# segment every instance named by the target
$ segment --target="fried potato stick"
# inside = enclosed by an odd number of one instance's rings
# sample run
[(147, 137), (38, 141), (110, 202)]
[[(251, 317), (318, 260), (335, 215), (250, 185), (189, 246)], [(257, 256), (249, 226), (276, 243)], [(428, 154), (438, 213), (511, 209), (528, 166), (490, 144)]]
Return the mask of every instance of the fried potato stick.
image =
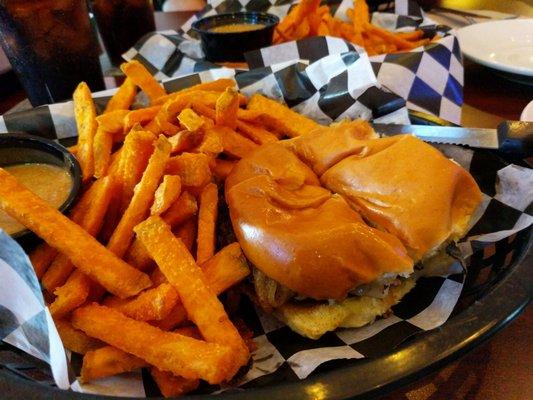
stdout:
[(195, 379), (196, 380), (187, 379), (180, 376), (176, 376), (171, 373), (159, 370), (153, 366), (149, 371), (164, 397), (178, 397), (194, 390), (199, 386), (199, 380)]
[(81, 372), (81, 382), (89, 382), (93, 380), (135, 370), (139, 368), (148, 366), (147, 362), (133, 355), (112, 346), (102, 346), (104, 347), (87, 352), (83, 358), (83, 362)]
[(229, 369), (226, 379), (232, 378), (239, 368), (247, 363), (249, 358), (249, 351), (234, 325), (230, 321), (222, 305), (214, 293), (206, 284), (202, 270), (196, 264), (193, 258), (181, 240), (175, 237), (168, 226), (160, 217), (152, 216), (135, 228), (137, 235), (168, 280), (177, 290), (189, 317), (198, 327), (203, 336), (207, 341), (228, 346), (232, 349), (233, 361), (228, 365)]
[(211, 177), (211, 172), (209, 167), (210, 157), (204, 154), (184, 153), (169, 159), (166, 168), (166, 173), (180, 176), (182, 185), (186, 187), (202, 187), (210, 181)]
[(223, 78), (211, 82), (201, 83), (179, 91), (169, 94), (158, 99), (153, 104), (162, 104), (169, 100), (175, 99), (175, 98), (192, 92), (199, 91), (222, 92), (231, 87), (235, 87), (236, 83), (234, 80), (230, 79)]
[(71, 323), (65, 320), (54, 319), (54, 323), (59, 334), (62, 342), (65, 348), (79, 354), (84, 354), (90, 351), (92, 351), (105, 346), (103, 342), (88, 336), (83, 332), (73, 327)]
[(131, 299), (122, 299), (115, 297), (108, 297), (103, 303), (103, 305), (116, 309), (125, 315), (136, 320), (143, 321), (150, 321), (161, 320), (165, 318), (179, 301), (179, 297), (177, 292), (171, 284), (164, 283), (154, 288), (146, 290), (135, 297)]
[(76, 156), (80, 164), (82, 172), (82, 178), (85, 183), (88, 179), (93, 176), (94, 170), (94, 164), (93, 141), (97, 130), (96, 111), (90, 90), (85, 82), (81, 82), (77, 87), (73, 94), (74, 112), (78, 135), (77, 150)]
[(126, 78), (122, 84), (109, 101), (105, 108), (104, 113), (106, 113), (118, 110), (125, 110), (129, 109), (135, 98), (137, 90), (135, 85), (130, 78)]
[(214, 165), (211, 166), (212, 173), (219, 179), (221, 180), (225, 180), (226, 178), (231, 172), (234, 167), (237, 163), (237, 161), (217, 159), (215, 159)]
[(225, 126), (231, 129), (235, 129), (237, 122), (237, 114), (239, 107), (239, 103), (238, 94), (236, 90), (232, 88), (228, 88), (225, 92), (220, 95), (216, 102), (215, 111), (215, 119), (216, 125)]
[(164, 88), (160, 85), (145, 67), (141, 63), (136, 60), (132, 60), (122, 64), (120, 68), (128, 78), (130, 78), (132, 82), (143, 90), (152, 103), (159, 98), (166, 95)]
[[(102, 226), (105, 215), (113, 195), (114, 185), (112, 178), (107, 177), (97, 181), (84, 193), (71, 214), (71, 219), (85, 230), (89, 234), (93, 237), (97, 235)], [(49, 293), (53, 293), (57, 288), (66, 282), (75, 267), (65, 254), (59, 254), (51, 264), (48, 270), (44, 275), (42, 279), (42, 285)]]
[[(238, 243), (232, 243), (219, 251), (210, 259), (201, 265), (204, 275), (206, 283), (213, 292), (219, 295), (245, 278), (250, 274), (250, 270), (246, 260)], [(167, 317), (160, 321), (157, 326), (164, 330), (169, 330), (182, 323), (187, 319), (187, 314), (182, 304), (177, 303)]]
[(215, 248), (216, 222), (218, 214), (218, 190), (216, 185), (212, 183), (205, 186), (200, 196), (200, 203), (198, 221), (197, 252), (196, 260), (198, 264), (201, 264), (213, 256)]
[(181, 178), (176, 175), (164, 175), (163, 180), (156, 190), (154, 197), (154, 201), (150, 209), (151, 215), (157, 215), (161, 214), (167, 210), (173, 204), (174, 204), (179, 197), (181, 193)]
[(129, 318), (117, 311), (95, 303), (75, 310), (72, 319), (72, 324), (90, 336), (101, 340), (119, 349), (136, 356), (164, 371), (190, 379), (203, 379), (212, 384), (219, 384), (229, 376), (228, 369), (232, 364), (233, 352), (229, 346), (204, 342), (175, 333), (165, 332), (144, 322)]
[(0, 167), (0, 208), (1, 208), (39, 236), (50, 245), (66, 255), (76, 267), (106, 288), (110, 292), (120, 297), (131, 297), (152, 284), (147, 275), (131, 267), (111, 253), (82, 228), (70, 220), (43, 200), (27, 189), (5, 170)]
[(239, 134), (233, 130), (229, 128), (221, 126), (217, 126), (213, 129), (218, 131), (220, 136), (222, 140), (222, 144), (224, 149), (224, 153), (237, 158), (241, 158), (245, 157), (259, 147), (258, 145), (249, 139)]
[(250, 100), (248, 104), (248, 109), (262, 114), (260, 119), (265, 125), (290, 137), (294, 137), (306, 134), (322, 126), (310, 119), (291, 110), (287, 106), (256, 93)]
[(113, 138), (112, 134), (99, 127), (96, 132), (94, 140), (93, 148), (94, 152), (94, 178), (100, 178), (106, 175), (110, 161), (113, 143)]
[(30, 253), (29, 257), (33, 267), (36, 275), (38, 279), (41, 279), (58, 253), (57, 250), (45, 243), (41, 243)]
[(155, 145), (154, 151), (150, 157), (146, 168), (139, 183), (135, 188), (131, 201), (119, 222), (108, 243), (107, 248), (112, 252), (119, 257), (123, 257), (129, 246), (133, 237), (133, 227), (143, 220), (148, 211), (150, 206), (153, 201), (155, 191), (164, 172), (167, 161), (170, 155), (170, 145), (164, 136), (160, 136)]

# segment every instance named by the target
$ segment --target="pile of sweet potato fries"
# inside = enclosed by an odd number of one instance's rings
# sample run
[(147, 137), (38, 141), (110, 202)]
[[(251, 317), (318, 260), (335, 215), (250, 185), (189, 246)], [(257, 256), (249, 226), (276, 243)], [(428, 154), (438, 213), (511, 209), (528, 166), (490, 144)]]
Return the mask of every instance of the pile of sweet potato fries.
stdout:
[(423, 30), (417, 30), (410, 32), (392, 32), (372, 24), (370, 20), (369, 8), (366, 0), (354, 0), (354, 9), (348, 9), (346, 13), (350, 23), (333, 17), (330, 12), (330, 8), (326, 5), (320, 6), (321, 0), (302, 0), (288, 14), (275, 29), (274, 40), (275, 44), (316, 36), (332, 36), (342, 38), (365, 48), (369, 55), (374, 55), (406, 51), (428, 44), (433, 39), (425, 38)]
[[(82, 167), (83, 190), (68, 218), (25, 188), (0, 167), (0, 207), (16, 218), (45, 241), (30, 256), (65, 348), (84, 355), (81, 378), (85, 382), (147, 366), (165, 396), (176, 396), (195, 389), (201, 379), (215, 385), (229, 381), (250, 359), (250, 333), (236, 328), (217, 296), (246, 277), (251, 272), (237, 242), (216, 251), (218, 196), (219, 187), (236, 162), (262, 144), (306, 133), (320, 126), (283, 105), (260, 95), (248, 99), (235, 89), (235, 81), (227, 79), (204, 83), (169, 94), (138, 61), (130, 61), (121, 67), (127, 78), (99, 116), (87, 85), (81, 82), (73, 96), (79, 143), (71, 149)], [(138, 88), (143, 91), (150, 103), (147, 107), (133, 109)]]

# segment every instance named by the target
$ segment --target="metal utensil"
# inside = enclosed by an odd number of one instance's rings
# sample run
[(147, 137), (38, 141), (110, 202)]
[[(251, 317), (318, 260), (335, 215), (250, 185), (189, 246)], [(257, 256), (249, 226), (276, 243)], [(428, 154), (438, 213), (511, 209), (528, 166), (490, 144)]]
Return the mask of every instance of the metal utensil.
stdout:
[(373, 124), (375, 131), (381, 135), (386, 136), (391, 136), (401, 134), (413, 134), (423, 140), (434, 143), (444, 143), (469, 146), (475, 148), (481, 148), (498, 150), (505, 153), (527, 157), (533, 156), (533, 123), (529, 122), (515, 121), (503, 121), (496, 129), (431, 126), (423, 125)]

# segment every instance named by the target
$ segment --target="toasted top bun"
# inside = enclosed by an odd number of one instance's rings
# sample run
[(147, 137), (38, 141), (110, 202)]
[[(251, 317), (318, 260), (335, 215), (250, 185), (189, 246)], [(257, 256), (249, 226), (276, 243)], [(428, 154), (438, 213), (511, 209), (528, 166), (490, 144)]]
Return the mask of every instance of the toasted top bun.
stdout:
[(266, 275), (300, 295), (318, 299), (342, 299), (354, 288), (388, 274), (409, 275), (413, 270), (414, 260), (449, 237), (461, 233), (480, 198), (479, 189), (468, 173), (427, 144), (413, 137), (405, 135), (387, 139), (367, 139), (373, 135), (367, 124), (354, 122), (318, 130), (297, 138), (265, 145), (237, 164), (226, 180), (226, 197), (234, 230), (247, 258)]
[(403, 135), (383, 139), (366, 141), (365, 146), (366, 155), (351, 155), (328, 169), (320, 178), (322, 185), (332, 191), (341, 195), (349, 202), (353, 209), (357, 211), (372, 225), (393, 234), (400, 239), (415, 262), (435, 252), (441, 244), (451, 240), (455, 241), (465, 235), (472, 215), (481, 201), (481, 193), (478, 186), (470, 174), (460, 166), (448, 159), (436, 149), (411, 135)]

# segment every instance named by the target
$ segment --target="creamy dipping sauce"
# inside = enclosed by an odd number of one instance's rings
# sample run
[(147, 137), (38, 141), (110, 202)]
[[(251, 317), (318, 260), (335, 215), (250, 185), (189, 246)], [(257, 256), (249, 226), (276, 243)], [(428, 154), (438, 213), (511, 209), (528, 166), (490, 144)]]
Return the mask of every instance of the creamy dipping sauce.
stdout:
[[(15, 177), (18, 181), (55, 208), (59, 208), (69, 196), (73, 183), (70, 174), (64, 169), (54, 165), (38, 163), (29, 163), (3, 167), (3, 169)], [(0, 210), (0, 227), (8, 234), (12, 235), (25, 229), (24, 225), (21, 224), (2, 210)]]
[(218, 26), (210, 29), (211, 32), (222, 33), (232, 33), (252, 31), (262, 29), (266, 25), (260, 24), (237, 23), (239, 24), (231, 24)]

